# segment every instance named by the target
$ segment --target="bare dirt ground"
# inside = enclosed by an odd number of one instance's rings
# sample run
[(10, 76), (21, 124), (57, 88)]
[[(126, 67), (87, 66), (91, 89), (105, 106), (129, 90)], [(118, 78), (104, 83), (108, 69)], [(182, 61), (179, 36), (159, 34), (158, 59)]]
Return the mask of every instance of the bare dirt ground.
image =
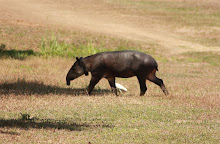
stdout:
[(126, 39), (138, 41), (143, 43), (143, 44), (147, 41), (152, 41), (164, 47), (164, 49), (169, 51), (169, 54), (173, 54), (180, 53), (188, 51), (220, 51), (220, 47), (216, 46), (205, 46), (198, 43), (184, 40), (181, 35), (175, 34), (168, 29), (166, 25), (157, 24), (157, 21), (152, 17), (146, 17), (123, 13), (123, 9), (119, 8), (112, 4), (107, 1), (95, 0), (97, 1), (91, 0), (90, 1), (84, 0), (80, 1), (74, 0), (54, 1), (56, 0), (6, 0), (0, 0), (0, 23), (7, 23), (19, 25), (42, 26), (50, 26), (50, 25), (69, 28), (98, 33)]

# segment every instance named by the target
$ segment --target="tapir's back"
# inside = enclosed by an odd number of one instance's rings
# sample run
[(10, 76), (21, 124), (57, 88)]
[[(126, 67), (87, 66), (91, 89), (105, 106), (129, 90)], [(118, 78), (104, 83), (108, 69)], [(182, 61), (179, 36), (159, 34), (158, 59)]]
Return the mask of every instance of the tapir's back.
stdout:
[(126, 50), (122, 51), (106, 52), (102, 53), (102, 55), (100, 59), (104, 65), (109, 65), (116, 66), (116, 68), (121, 68), (125, 67), (125, 68), (129, 67), (132, 68), (136, 68), (140, 66), (144, 66), (142, 67), (148, 66), (157, 67), (157, 63), (154, 58), (149, 55), (138, 51), (129, 50)]
[(121, 51), (105, 52), (99, 53), (92, 56), (94, 60), (94, 64), (93, 64), (95, 69), (100, 68), (103, 70), (110, 71), (117, 73), (121, 73), (121, 74), (129, 72), (137, 73), (135, 72), (145, 70), (151, 68), (157, 68), (157, 64), (155, 60), (151, 56), (141, 52), (129, 50), (123, 50), (125, 51)]

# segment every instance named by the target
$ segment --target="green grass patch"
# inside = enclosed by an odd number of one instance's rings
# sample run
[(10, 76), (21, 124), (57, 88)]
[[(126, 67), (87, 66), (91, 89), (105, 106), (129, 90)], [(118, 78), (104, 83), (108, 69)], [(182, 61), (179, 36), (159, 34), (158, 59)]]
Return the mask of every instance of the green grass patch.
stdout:
[(60, 41), (54, 36), (53, 36), (49, 39), (44, 39), (42, 38), (41, 46), (40, 48), (40, 52), (39, 54), (46, 57), (51, 56), (71, 57), (75, 57), (81, 55), (79, 56), (84, 56), (94, 54), (100, 52), (102, 52), (101, 51), (100, 47), (95, 47), (92, 41), (88, 41), (84, 44), (82, 43), (78, 43), (76, 44), (72, 43), (72, 44)]
[[(86, 56), (94, 54), (101, 52), (108, 51), (127, 50), (133, 50), (144, 51), (142, 50), (141, 50), (141, 46), (137, 44), (137, 46), (133, 44), (131, 44), (127, 41), (120, 40), (119, 44), (115, 47), (108, 48), (108, 42), (107, 44), (104, 40), (100, 40), (104, 42), (97, 42), (96, 40), (90, 39), (86, 39), (79, 41), (77, 41), (70, 43), (64, 41), (60, 41), (56, 36), (52, 35), (51, 38), (42, 38), (39, 55), (44, 57), (57, 56), (70, 58), (80, 56)], [(152, 49), (148, 51), (151, 53), (153, 53)], [(113, 44), (115, 40), (113, 38), (112, 40)]]
[(220, 55), (219, 53), (211, 52), (188, 52), (184, 53), (180, 55), (176, 56), (178, 57), (172, 57), (178, 61), (186, 62), (201, 63), (201, 62), (203, 63), (207, 63), (213, 65), (219, 65), (220, 63)]

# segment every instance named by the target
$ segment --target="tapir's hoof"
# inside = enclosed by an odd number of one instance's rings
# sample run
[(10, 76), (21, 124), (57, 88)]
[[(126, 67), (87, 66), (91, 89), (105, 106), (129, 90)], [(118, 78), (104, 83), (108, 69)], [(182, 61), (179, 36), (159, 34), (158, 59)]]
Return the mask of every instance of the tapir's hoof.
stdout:
[(165, 95), (169, 95), (169, 92), (167, 91), (164, 92)]
[(146, 94), (141, 92), (140, 95), (140, 96), (144, 96)]

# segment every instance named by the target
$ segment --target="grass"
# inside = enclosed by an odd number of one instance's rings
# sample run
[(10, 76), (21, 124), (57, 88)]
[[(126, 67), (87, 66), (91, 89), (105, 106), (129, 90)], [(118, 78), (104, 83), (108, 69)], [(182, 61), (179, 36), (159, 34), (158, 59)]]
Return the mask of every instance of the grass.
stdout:
[[(129, 42), (121, 40), (119, 45), (111, 49), (106, 47), (106, 44), (104, 44), (104, 41), (98, 43), (93, 40), (85, 39), (87, 40), (82, 41), (78, 41), (74, 43), (70, 43), (63, 41), (58, 40), (58, 39), (56, 36), (52, 35), (51, 38), (46, 39), (42, 38), (39, 55), (42, 56), (47, 57), (54, 56), (67, 57), (71, 58), (79, 56), (86, 56), (94, 54), (101, 52), (107, 51), (126, 50), (135, 50), (144, 51), (142, 50), (141, 49), (141, 45), (138, 45), (134, 46), (129, 44)], [(148, 53), (154, 53), (153, 50), (148, 50)]]
[[(144, 47), (139, 43), (135, 41), (129, 41), (108, 36), (83, 32), (72, 30), (67, 30), (63, 28), (58, 29), (53, 27), (35, 27), (19, 26), (7, 24), (1, 24), (0, 39), (1, 39), (0, 56), (0, 143), (103, 143), (118, 143), (116, 144), (132, 143), (219, 143), (220, 96), (219, 57), (219, 52), (188, 52), (170, 57), (165, 55), (161, 51), (162, 46), (151, 42), (147, 43), (150, 47)], [(139, 97), (139, 86), (136, 78), (123, 79), (117, 78), (116, 81), (127, 88), (128, 92), (120, 94), (117, 98), (112, 92), (106, 79), (101, 80), (96, 87), (92, 96), (88, 96), (86, 92), (86, 88), (89, 83), (90, 77), (83, 76), (73, 81), (70, 87), (66, 87), (65, 76), (69, 69), (75, 61), (72, 57), (79, 56), (84, 56), (107, 50), (122, 50), (124, 49), (134, 49), (146, 52), (151, 54), (158, 60), (159, 70), (156, 75), (163, 80), (170, 94), (171, 95), (165, 96), (159, 87), (152, 83), (147, 81), (148, 90), (145, 96)], [(201, 18), (203, 19), (199, 25), (208, 26), (215, 21), (214, 20), (205, 24), (203, 20), (210, 20), (204, 16), (206, 9), (200, 10), (205, 5), (189, 5), (189, 3), (148, 1), (122, 1), (125, 2), (130, 2), (129, 7), (134, 7), (142, 13), (153, 11), (154, 16), (165, 16), (165, 21), (169, 21), (169, 17), (173, 18), (173, 24), (177, 21), (187, 27), (189, 25), (175, 17), (176, 14), (185, 16), (181, 18), (191, 19), (188, 15), (193, 12), (202, 14)], [(196, 21), (192, 19), (193, 27), (197, 26)], [(215, 39), (218, 33), (218, 30), (214, 35)], [(215, 9), (209, 11), (211, 15)], [(200, 15), (194, 15), (200, 19)], [(217, 22), (214, 26), (219, 26)], [(218, 20), (218, 18), (214, 17), (212, 18)], [(166, 9), (167, 13), (163, 13)], [(138, 15), (142, 16), (139, 12)]]
[[(72, 95), (81, 95), (86, 93), (85, 90), (85, 88), (77, 89), (72, 90), (71, 88), (63, 88), (56, 86), (47, 85), (42, 82), (34, 81), (27, 81), (24, 79), (17, 79), (17, 81), (9, 83), (7, 82), (1, 84), (0, 86), (1, 90), (1, 94), (5, 94), (22, 95), (36, 95), (34, 94), (40, 95), (44, 95), (53, 94), (57, 95), (59, 94)], [(104, 93), (108, 93), (112, 91), (108, 90), (102, 89), (95, 89), (94, 92), (97, 95)]]
[[(118, 39), (97, 34), (93, 34), (86, 32), (74, 31), (70, 31), (66, 29), (43, 28), (39, 28), (35, 29), (28, 27), (23, 27), (12, 25), (3, 25), (3, 33), (1, 30), (2, 35), (0, 37), (4, 43), (0, 43), (0, 58), (6, 58), (19, 59), (23, 60), (29, 57), (36, 56), (41, 56), (47, 58), (56, 56), (60, 57), (71, 58), (78, 56), (86, 56), (100, 52), (106, 51), (123, 50), (128, 50), (126, 49), (134, 50), (138, 50), (155, 55), (155, 49), (159, 46), (149, 42), (149, 47), (143, 47), (143, 45), (137, 42), (128, 41), (123, 39)], [(17, 39), (22, 39), (19, 41), (14, 41)], [(8, 39), (3, 36), (7, 35)], [(31, 39), (30, 37), (31, 33), (32, 35)]]
[[(199, 119), (205, 114), (214, 114), (214, 111), (199, 108), (173, 107), (168, 107), (163, 105), (157, 106), (160, 98), (146, 97), (142, 98), (134, 97), (123, 97), (115, 98), (114, 96), (90, 97), (81, 96), (80, 98), (76, 97), (69, 97), (56, 95), (44, 97), (45, 101), (44, 104), (40, 104), (38, 100), (43, 101), (36, 97), (28, 100), (20, 100), (21, 105), (26, 102), (30, 105), (16, 110), (29, 115), (33, 117), (30, 119), (22, 119), (22, 116), (18, 113), (1, 113), (2, 116), (9, 117), (1, 119), (1, 124), (5, 127), (0, 129), (6, 133), (14, 133), (27, 136), (26, 131), (33, 132), (42, 138), (39, 140), (33, 138), (28, 141), (31, 142), (46, 142), (46, 137), (49, 139), (57, 136), (57, 132), (60, 135), (58, 139), (53, 139), (52, 142), (58, 143), (61, 139), (65, 143), (69, 142), (74, 143), (144, 143), (198, 143), (202, 142), (213, 143), (218, 143), (218, 131), (219, 125), (216, 118), (214, 121), (213, 118), (211, 120), (207, 119), (201, 120)], [(169, 102), (169, 100), (163, 99), (164, 103)], [(43, 136), (41, 133), (44, 133), (48, 136)], [(19, 135), (15, 139), (20, 140)], [(6, 142), (11, 140), (5, 138)], [(7, 100), (11, 102), (11, 97)], [(65, 141), (60, 137), (65, 137)], [(151, 100), (155, 103), (150, 104)], [(44, 106), (47, 109), (43, 109)], [(60, 101), (62, 98), (63, 102)]]
[(91, 55), (96, 53), (101, 52), (100, 48), (95, 48), (93, 43), (94, 42), (90, 41), (85, 44), (69, 44), (65, 42), (58, 42), (57, 38), (54, 36), (52, 36), (50, 40), (48, 40), (42, 39), (40, 51), (40, 55), (47, 57), (49, 56), (53, 56), (70, 57), (76, 57), (80, 55), (81, 56)]
[(0, 58), (10, 58), (23, 60), (28, 57), (31, 56), (32, 56), (36, 55), (34, 51), (32, 50), (13, 50), (15, 49), (11, 50), (8, 50), (0, 49)]
[(130, 8), (137, 12), (142, 14), (153, 15), (157, 19), (162, 18), (162, 20), (166, 20), (166, 23), (168, 20), (170, 24), (174, 24), (177, 23), (186, 26), (206, 26), (204, 25), (211, 26), (219, 26), (219, 16), (220, 12), (217, 5), (215, 6), (214, 4), (210, 3), (199, 3), (199, 1), (193, 2), (189, 1), (183, 2), (174, 1), (148, 0), (141, 0), (137, 1), (133, 0), (121, 0), (117, 1), (113, 0), (109, 2), (115, 3), (118, 5), (123, 5), (127, 8)]
[(220, 54), (217, 52), (188, 52), (184, 53), (180, 55), (179, 56), (174, 58), (175, 59), (178, 61), (184, 61), (198, 63), (207, 63), (213, 65), (220, 65)]
[[(130, 16), (141, 17), (138, 21), (143, 22), (150, 26), (153, 22), (153, 27), (158, 26), (158, 28), (162, 26), (168, 29), (174, 33), (181, 35), (184, 40), (200, 43), (203, 45), (212, 46), (219, 46), (220, 39), (219, 34), (220, 32), (218, 28), (220, 25), (220, 14), (219, 3), (216, 3), (216, 1), (204, 1), (202, 2), (198, 0), (190, 1), (183, 1), (185, 2), (175, 0), (171, 1), (151, 0), (116, 0), (118, 1), (112, 0), (107, 1), (117, 8), (120, 13)], [(120, 10), (123, 9), (123, 11)]]
[[(119, 97), (115, 97), (111, 91), (107, 81), (103, 80), (97, 85), (98, 89), (94, 91), (93, 96), (87, 96), (85, 90), (90, 78), (84, 76), (75, 80), (70, 87), (65, 87), (65, 75), (71, 64), (71, 60), (60, 57), (42, 60), (40, 57), (26, 59), (22, 61), (15, 59), (2, 59), (1, 69), (9, 72), (6, 76), (4, 71), (1, 71), (0, 96), (1, 96), (0, 109), (0, 120), (1, 140), (7, 143), (13, 142), (26, 143), (36, 143), (40, 142), (45, 143), (114, 143), (202, 143), (218, 143), (219, 129), (219, 78), (215, 76), (219, 73), (219, 67), (211, 65), (205, 65), (199, 62), (195, 64), (186, 61), (180, 62), (159, 62), (159, 70), (158, 77), (163, 79), (170, 93), (170, 96), (164, 96), (159, 87), (147, 81), (148, 89), (147, 95), (140, 97), (139, 92), (138, 83), (136, 78), (124, 79), (115, 80), (125, 86), (129, 91), (120, 95)], [(51, 67), (51, 64), (56, 64), (56, 67)], [(10, 68), (6, 63), (11, 62)], [(27, 69), (26, 67), (34, 69), (34, 71)], [(22, 65), (16, 67), (18, 62)], [(207, 70), (212, 69), (212, 74)], [(38, 63), (36, 68), (35, 63)]]
[[(46, 56), (64, 56), (62, 57), (67, 56), (72, 57), (76, 56), (73, 54), (76, 53), (77, 48), (74, 47), (74, 45), (72, 45), (65, 43), (58, 43), (57, 38), (56, 40), (55, 36), (52, 36), (51, 40), (46, 40), (42, 39), (40, 51), (41, 55)], [(84, 50), (82, 49), (82, 51), (86, 51)], [(78, 49), (80, 49), (79, 47)]]

